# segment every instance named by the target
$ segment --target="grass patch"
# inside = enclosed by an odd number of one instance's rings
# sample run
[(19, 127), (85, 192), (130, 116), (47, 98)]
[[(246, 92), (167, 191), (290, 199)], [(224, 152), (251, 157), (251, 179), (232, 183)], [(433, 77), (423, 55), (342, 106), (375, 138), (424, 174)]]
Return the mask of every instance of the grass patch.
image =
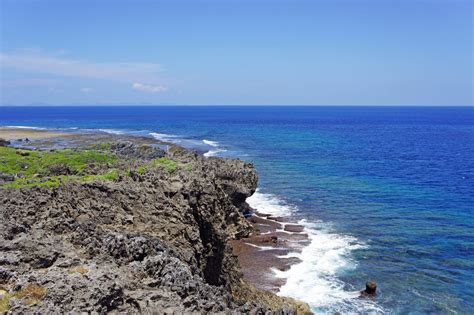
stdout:
[[(83, 181), (97, 180), (117, 180), (119, 175), (118, 170), (112, 169), (103, 174), (96, 175), (84, 174), (86, 168), (90, 166), (99, 165), (105, 165), (109, 167), (116, 165), (117, 161), (117, 157), (111, 153), (94, 150), (71, 150), (71, 149), (51, 151), (38, 151), (22, 150), (9, 147), (0, 147), (0, 172), (15, 175), (15, 179), (11, 182), (5, 184), (0, 187), (7, 188), (50, 187), (58, 187), (64, 182), (76, 179)], [(67, 174), (55, 173), (51, 170), (58, 166), (66, 172)]]
[(176, 171), (177, 167), (178, 167), (177, 163), (168, 158), (162, 157), (163, 158), (158, 158), (151, 161), (152, 166), (157, 167), (164, 167), (167, 171), (171, 173), (175, 171)]
[(41, 178), (16, 178), (13, 182), (5, 184), (1, 187), (6, 188), (20, 188), (43, 187), (58, 187), (61, 183), (71, 179), (77, 176), (51, 176), (53, 177)]
[(147, 170), (148, 169), (144, 166), (141, 166), (137, 168), (137, 173), (142, 174), (144, 174)]
[(7, 147), (0, 147), (0, 171), (11, 174), (33, 175), (36, 174), (48, 174), (50, 168), (56, 165), (61, 164), (69, 168), (73, 174), (78, 174), (91, 164), (115, 164), (117, 160), (116, 156), (110, 153), (95, 151), (97, 150), (69, 150), (71, 149), (52, 151), (35, 151), (23, 150)]
[(80, 177), (79, 179), (84, 182), (95, 180), (106, 180), (115, 181), (118, 179), (119, 175), (119, 173), (117, 169), (112, 169), (107, 172), (103, 174), (93, 175), (85, 175)]
[[(190, 172), (193, 170), (193, 165), (190, 163), (184, 164), (180, 164), (168, 158), (162, 157), (163, 158), (158, 158), (153, 160), (150, 162), (135, 169), (135, 172), (139, 174), (143, 174), (147, 172), (151, 167), (161, 167), (163, 168), (167, 171), (171, 173), (175, 172), (178, 168), (180, 168)], [(130, 169), (129, 172), (131, 171)]]
[[(50, 151), (38, 151), (24, 150), (7, 147), (0, 147), (0, 172), (13, 175), (14, 179), (3, 184), (0, 188), (14, 188), (12, 189), (39, 187), (58, 187), (66, 182), (74, 180), (85, 182), (96, 180), (117, 181), (121, 174), (119, 170), (115, 168), (118, 163), (118, 159), (115, 154), (106, 151), (110, 148), (111, 143), (104, 143), (93, 147), (96, 149), (78, 150), (69, 149)], [(170, 173), (175, 172), (179, 167), (191, 172), (193, 168), (192, 164), (180, 164), (166, 157), (162, 157), (150, 161), (142, 165), (134, 170), (139, 174), (145, 174), (150, 168), (159, 167)], [(109, 169), (104, 173), (98, 174), (92, 174), (86, 170), (91, 169), (99, 170)], [(121, 172), (126, 176), (130, 176), (131, 170)], [(147, 150), (152, 147), (143, 146), (142, 150)], [(94, 173), (98, 171), (91, 171)]]

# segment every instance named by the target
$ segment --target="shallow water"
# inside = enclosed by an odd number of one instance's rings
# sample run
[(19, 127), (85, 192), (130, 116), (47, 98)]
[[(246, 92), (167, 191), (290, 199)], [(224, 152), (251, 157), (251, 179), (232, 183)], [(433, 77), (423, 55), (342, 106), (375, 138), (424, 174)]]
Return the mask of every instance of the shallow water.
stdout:
[[(455, 313), (468, 314), (474, 312), (474, 158), (474, 108), (404, 107), (108, 107), (34, 107), (24, 108), (0, 107), (0, 125), (14, 125), (59, 128), (101, 129), (110, 133), (125, 132), (152, 136), (206, 152), (207, 157), (213, 155), (239, 157), (256, 164), (260, 176), (259, 193), (250, 200), (263, 212), (282, 214), (290, 213), (307, 226), (312, 242), (300, 255), (303, 262), (276, 276), (287, 278), (287, 284), (281, 288), (281, 294), (289, 295), (308, 301), (315, 312), (326, 312)], [(367, 279), (375, 279), (379, 285), (379, 296), (374, 300), (358, 299), (356, 291), (362, 288)]]

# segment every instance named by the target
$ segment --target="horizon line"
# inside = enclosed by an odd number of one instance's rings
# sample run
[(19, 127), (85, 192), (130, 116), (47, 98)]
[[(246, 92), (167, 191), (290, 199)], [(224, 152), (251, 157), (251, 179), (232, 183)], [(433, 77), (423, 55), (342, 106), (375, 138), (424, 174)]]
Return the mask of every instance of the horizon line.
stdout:
[(409, 104), (334, 104), (330, 105), (326, 104), (69, 104), (28, 104), (8, 105), (0, 104), (0, 107), (474, 107), (474, 103), (469, 105), (463, 104), (462, 105), (456, 104), (450, 105), (442, 104), (415, 104), (417, 105)]

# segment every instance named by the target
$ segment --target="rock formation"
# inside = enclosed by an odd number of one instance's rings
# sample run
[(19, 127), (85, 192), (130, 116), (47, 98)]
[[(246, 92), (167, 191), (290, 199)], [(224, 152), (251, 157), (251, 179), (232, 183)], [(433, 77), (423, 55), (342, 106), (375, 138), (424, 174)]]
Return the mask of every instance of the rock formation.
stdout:
[[(118, 156), (117, 176), (109, 179), (69, 180), (56, 187), (0, 188), (0, 311), (53, 313), (62, 312), (151, 312), (166, 313), (235, 311), (239, 312), (284, 314), (309, 311), (305, 304), (258, 290), (243, 281), (239, 266), (228, 245), (230, 239), (246, 236), (251, 232), (251, 227), (242, 214), (248, 207), (245, 201), (257, 188), (257, 175), (253, 166), (238, 160), (205, 157), (178, 147), (172, 147), (166, 152), (154, 147), (124, 143), (115, 143), (101, 148)], [(73, 173), (66, 164), (49, 168), (50, 176), (68, 176)], [(107, 166), (89, 165), (88, 172), (103, 172)], [(150, 164), (154, 159), (169, 158), (169, 164)], [(2, 181), (7, 182), (13, 180), (4, 172)]]

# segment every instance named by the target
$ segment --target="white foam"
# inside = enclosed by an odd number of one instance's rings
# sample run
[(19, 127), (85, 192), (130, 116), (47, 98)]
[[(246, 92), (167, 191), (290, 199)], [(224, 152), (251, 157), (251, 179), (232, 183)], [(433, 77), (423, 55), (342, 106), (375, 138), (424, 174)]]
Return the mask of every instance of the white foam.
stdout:
[(214, 147), (218, 147), (219, 145), (219, 143), (218, 142), (204, 139), (203, 141), (202, 139), (202, 142), (210, 146)]
[(153, 132), (149, 134), (156, 139), (162, 141), (175, 143), (180, 141), (176, 139), (179, 137), (176, 135), (160, 133)]
[(26, 126), (6, 126), (4, 127), (11, 128), (25, 129), (40, 130), (45, 130), (47, 129), (42, 127)]
[(228, 151), (224, 149), (217, 149), (215, 150), (211, 150), (203, 154), (206, 157), (210, 157), (215, 156), (219, 153)]
[[(276, 277), (286, 279), (286, 283), (280, 288), (279, 295), (292, 297), (307, 302), (315, 313), (333, 313), (337, 312), (348, 313), (380, 313), (384, 310), (374, 302), (368, 299), (359, 299), (359, 292), (343, 290), (347, 285), (337, 277), (342, 273), (356, 268), (357, 264), (351, 257), (352, 251), (366, 246), (352, 236), (337, 234), (329, 230), (329, 225), (320, 221), (310, 223), (305, 220), (297, 222), (305, 227), (304, 233), (308, 234), (311, 243), (303, 249), (301, 253), (291, 252), (280, 257), (298, 257), (302, 262), (291, 266), (289, 270), (283, 271), (276, 269), (272, 269)], [(272, 194), (261, 193), (258, 189), (247, 201), (250, 206), (260, 212), (276, 216), (289, 216), (298, 209)]]
[(113, 129), (97, 129), (98, 131), (110, 134), (119, 135), (125, 134), (124, 133), (124, 131), (117, 130)]
[(359, 299), (359, 291), (345, 291), (346, 284), (338, 278), (341, 273), (355, 269), (358, 264), (350, 257), (353, 250), (364, 248), (365, 246), (352, 236), (333, 233), (324, 228), (324, 223), (309, 223), (303, 219), (298, 223), (305, 226), (305, 230), (311, 242), (308, 246), (304, 247), (301, 253), (291, 254), (300, 258), (301, 262), (292, 266), (286, 271), (274, 270), (275, 275), (280, 278), (286, 278), (286, 283), (280, 289), (278, 294), (282, 296), (289, 296), (307, 302), (315, 313), (340, 312), (346, 313), (371, 312), (384, 312), (376, 303), (367, 299)]
[(269, 246), (265, 246), (257, 245), (247, 242), (244, 243), (249, 246), (257, 248), (261, 251), (276, 250), (281, 250), (283, 251), (288, 249), (286, 248), (277, 247)]
[(296, 210), (294, 206), (289, 205), (285, 202), (273, 194), (261, 193), (258, 188), (255, 193), (250, 197), (246, 199), (247, 203), (253, 208), (260, 212), (265, 214), (269, 214), (275, 216), (285, 216), (290, 215)]

